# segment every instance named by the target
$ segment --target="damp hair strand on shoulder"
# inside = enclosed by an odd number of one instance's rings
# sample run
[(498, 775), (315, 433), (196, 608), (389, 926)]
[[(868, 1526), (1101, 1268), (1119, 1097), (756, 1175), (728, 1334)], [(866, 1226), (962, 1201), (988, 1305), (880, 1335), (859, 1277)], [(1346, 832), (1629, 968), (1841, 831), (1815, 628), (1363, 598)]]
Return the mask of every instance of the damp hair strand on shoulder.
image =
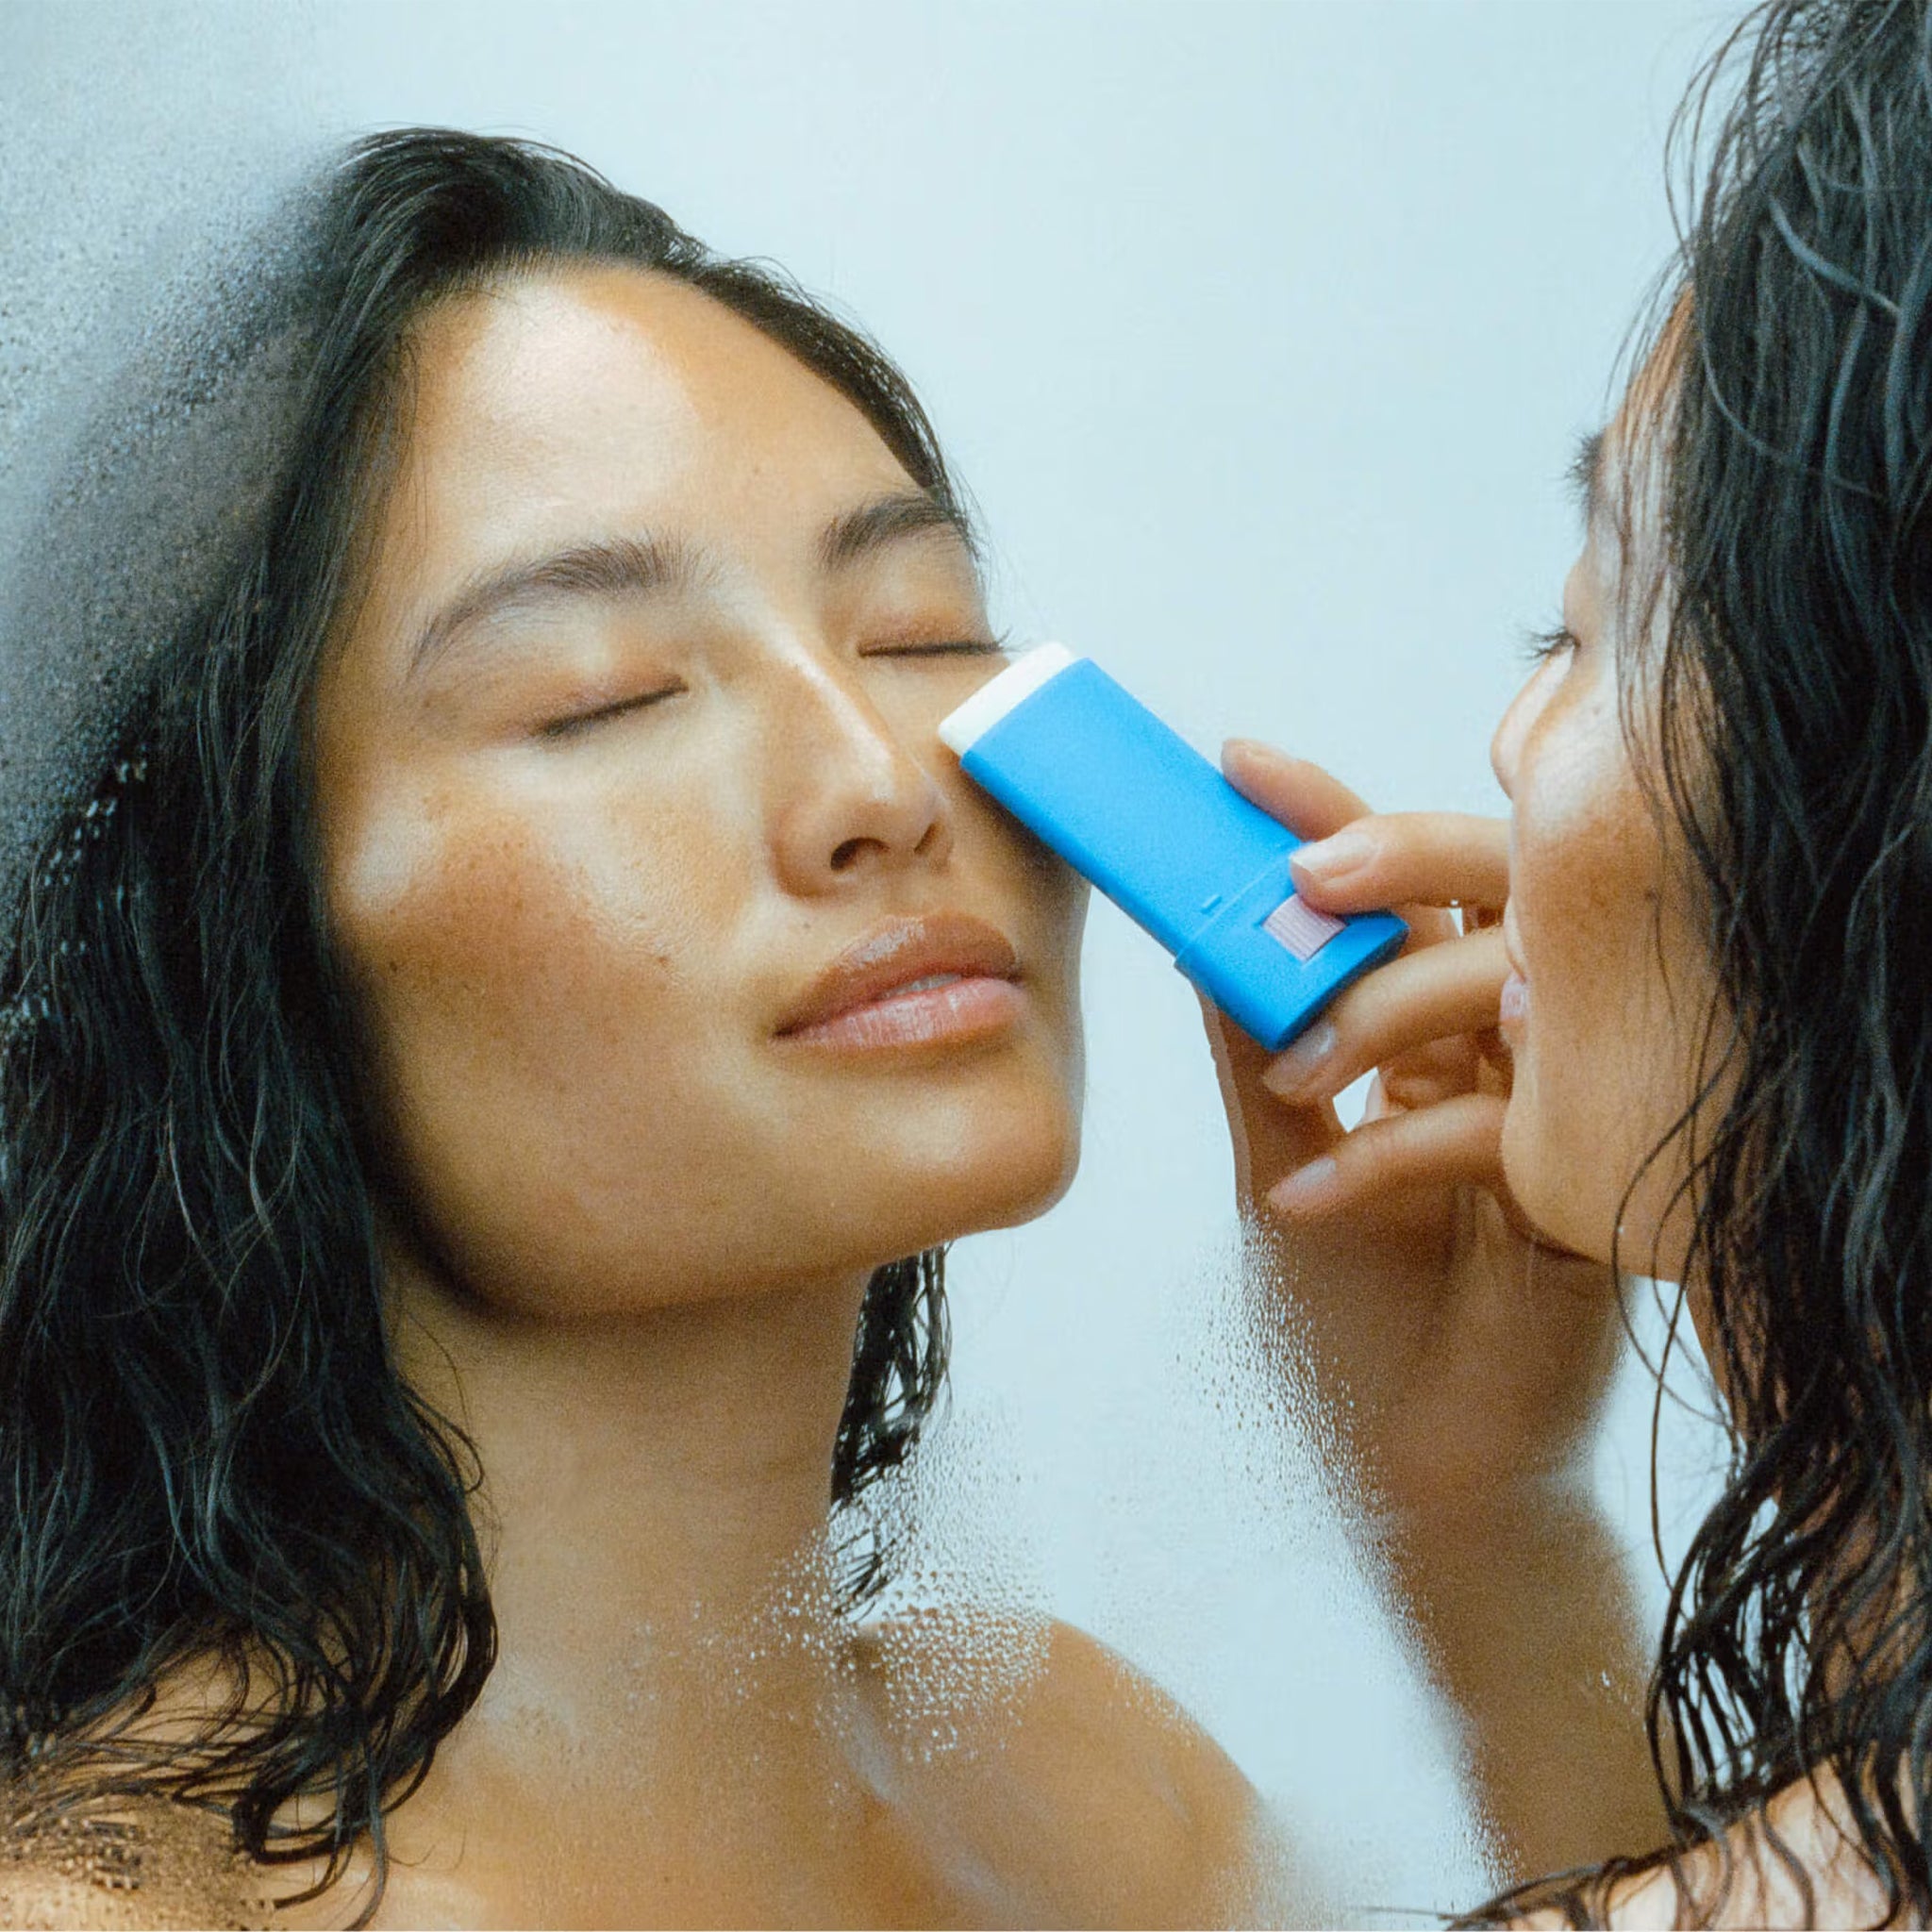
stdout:
[(1626, 625), (1624, 683), (1632, 748), (1691, 872), (1718, 990), (1704, 1073), (1715, 1103), (1680, 1122), (1693, 1225), (1686, 1275), (1707, 1299), (1733, 1441), (1727, 1478), (1673, 1581), (1648, 1712), (1652, 1749), (1677, 1842), (1663, 1854), (1524, 1888), (1485, 1907), (1485, 1918), (1549, 1904), (1581, 1924), (1602, 1919), (1614, 1880), (1666, 1866), (1687, 1923), (1707, 1923), (1738, 1899), (1741, 1846), (1777, 1870), (1808, 1917), (1821, 1902), (1766, 1810), (1776, 1794), (1822, 1777), (1855, 1832), (1888, 1924), (1932, 1917), (1932, 25), (1924, 0), (1768, 0), (1730, 34), (1678, 112), (1681, 256), (1641, 354), (1670, 375), (1645, 431), (1661, 482), (1660, 625)]

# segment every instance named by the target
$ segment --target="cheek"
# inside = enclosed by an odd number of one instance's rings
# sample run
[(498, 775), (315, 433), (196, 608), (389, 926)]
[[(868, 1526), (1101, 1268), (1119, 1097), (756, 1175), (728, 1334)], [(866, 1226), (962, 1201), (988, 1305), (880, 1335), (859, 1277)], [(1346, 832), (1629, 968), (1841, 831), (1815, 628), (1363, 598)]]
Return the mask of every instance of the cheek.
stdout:
[(1091, 891), (1086, 881), (1029, 831), (955, 771), (948, 780), (958, 850), (965, 867), (993, 882), (1002, 902), (994, 910), (1011, 930), (1047, 1019), (1060, 1034), (1072, 1078), (1077, 1080), (1082, 1062), (1078, 996), (1081, 944)]
[(377, 805), (334, 859), (329, 873), (337, 936), (358, 983), (391, 1027), (441, 1015), (517, 1052), (541, 1047), (548, 1059), (575, 1043), (558, 1024), (569, 1016), (597, 1032), (600, 1014), (618, 1022), (675, 994), (682, 978), (677, 967), (693, 950), (717, 908), (707, 901), (707, 867), (654, 868), (619, 828), (580, 814), (536, 820), (516, 806), (431, 797)]
[(1607, 700), (1594, 698), (1545, 722), (1524, 759), (1513, 804), (1510, 891), (1535, 1011), (1539, 1049), (1553, 1028), (1567, 1038), (1588, 1030), (1625, 1035), (1646, 974), (1646, 940), (1657, 915), (1660, 858), (1653, 826), (1624, 751), (1614, 708)]
[[(1690, 1145), (1680, 1123), (1702, 1085), (1701, 1065), (1717, 996), (1693, 891), (1634, 773), (1609, 700), (1599, 710), (1558, 719), (1525, 751), (1516, 791), (1510, 894), (1530, 986), (1531, 1020), (1505, 1135), (1505, 1168), (1527, 1211), (1559, 1241), (1602, 1258), (1615, 1257), (1625, 1269), (1676, 1280), (1685, 1267), (1692, 1204), (1684, 1185)], [(1712, 1118), (1727, 1102), (1722, 1090), (1707, 1104)]]
[[(732, 1034), (708, 983), (730, 934), (741, 864), (691, 862), (694, 828), (654, 822), (652, 838), (616, 815), (535, 809), (529, 800), (459, 793), (372, 801), (335, 845), (327, 866), (336, 941), (366, 1017), (375, 1121), (415, 1214), (472, 1279), (532, 1279), (553, 1256), (578, 1277), (597, 1274), (600, 1244), (627, 1245), (640, 1192), (675, 1189), (716, 1160), (708, 1140), (735, 1069)], [(675, 1141), (662, 1132), (667, 1118), (680, 1123)]]
[[(1524, 1207), (1556, 1239), (1607, 1258), (1626, 1187), (1672, 1124), (1685, 1094), (1680, 1046), (1666, 992), (1658, 943), (1663, 857), (1656, 826), (1625, 754), (1612, 704), (1545, 721), (1522, 758), (1515, 790), (1511, 872), (1512, 908), (1529, 984), (1531, 1006), (1505, 1140), (1505, 1165)], [(1648, 1245), (1646, 1232), (1625, 1221), (1626, 1239)]]

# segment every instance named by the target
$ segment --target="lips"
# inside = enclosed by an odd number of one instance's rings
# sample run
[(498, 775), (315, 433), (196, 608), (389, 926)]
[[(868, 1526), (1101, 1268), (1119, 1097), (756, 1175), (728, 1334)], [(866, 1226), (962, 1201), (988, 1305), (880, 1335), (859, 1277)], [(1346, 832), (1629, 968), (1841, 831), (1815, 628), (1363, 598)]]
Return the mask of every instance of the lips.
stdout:
[(1519, 937), (1516, 929), (1513, 904), (1506, 904), (1502, 924), (1503, 944), (1507, 959), (1515, 976), (1526, 980), (1527, 976), (1523, 963)]
[(1505, 980), (1500, 991), (1498, 1024), (1505, 1028), (1520, 1025), (1528, 1018), (1530, 1007), (1528, 986), (1520, 974), (1513, 970)]
[(1020, 978), (1020, 961), (1009, 939), (986, 922), (959, 913), (941, 913), (886, 924), (846, 947), (815, 980), (774, 1030), (782, 1038), (836, 1032), (841, 1022), (859, 1044), (866, 1030), (857, 1024), (868, 1010), (888, 1005), (929, 1005), (935, 1021), (1013, 1001), (1012, 991), (1000, 992), (998, 982), (1010, 990)]
[(1500, 990), (1498, 1024), (1506, 1038), (1514, 1045), (1513, 1036), (1524, 1027), (1529, 1017), (1530, 993), (1521, 958), (1512, 906), (1506, 906), (1502, 927), (1503, 946), (1509, 969)]

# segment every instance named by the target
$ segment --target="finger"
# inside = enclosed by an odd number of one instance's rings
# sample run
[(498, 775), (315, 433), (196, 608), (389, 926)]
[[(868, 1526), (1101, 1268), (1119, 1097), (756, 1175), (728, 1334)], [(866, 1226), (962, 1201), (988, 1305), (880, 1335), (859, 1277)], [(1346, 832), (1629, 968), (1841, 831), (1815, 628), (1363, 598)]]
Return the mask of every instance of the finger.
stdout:
[[(1304, 840), (1321, 841), (1371, 814), (1364, 800), (1321, 767), (1251, 740), (1234, 739), (1224, 744), (1223, 772), (1236, 790)], [(1457, 929), (1452, 918), (1432, 908), (1447, 902), (1432, 900), (1418, 908), (1400, 908), (1411, 928), (1413, 944), (1427, 944), (1457, 936)], [(1347, 909), (1378, 909), (1396, 903), (1391, 899), (1370, 907), (1366, 902)], [(1408, 894), (1405, 897), (1426, 899), (1426, 895)]]
[[(1485, 1064), (1471, 1036), (1463, 1035), (1441, 1041), (1380, 1064), (1374, 1075), (1390, 1107), (1407, 1110), (1436, 1104), (1476, 1091), (1495, 1091), (1484, 1082)], [(1509, 1090), (1507, 1084), (1500, 1090), (1507, 1094)]]
[(1455, 1074), (1412, 1071), (1413, 1062), (1406, 1062), (1404, 1072), (1379, 1068), (1370, 1080), (1363, 1106), (1357, 1124), (1441, 1104), (1476, 1091), (1465, 1069), (1457, 1069)]
[(1506, 1103), (1492, 1096), (1468, 1095), (1422, 1111), (1389, 1114), (1362, 1125), (1268, 1191), (1267, 1204), (1279, 1217), (1297, 1222), (1312, 1222), (1370, 1198), (1420, 1188), (1469, 1183), (1501, 1189), (1500, 1141)]
[(1501, 933), (1491, 930), (1400, 957), (1365, 976), (1337, 998), (1323, 1016), (1271, 1064), (1261, 1078), (1267, 1089), (1284, 1100), (1304, 1104), (1333, 1095), (1365, 1073), (1428, 1043), (1454, 1036), (1479, 1034), (1497, 1025), (1502, 986), (1508, 969)]
[(1417, 812), (1370, 816), (1296, 850), (1291, 861), (1298, 891), (1312, 905), (1333, 913), (1356, 912), (1411, 901), (1440, 907), (1457, 904), (1499, 908), (1507, 896), (1508, 821), (1459, 812)]
[(1231, 739), (1223, 747), (1222, 771), (1237, 790), (1304, 840), (1323, 840), (1371, 811), (1366, 802), (1321, 767), (1252, 740)]

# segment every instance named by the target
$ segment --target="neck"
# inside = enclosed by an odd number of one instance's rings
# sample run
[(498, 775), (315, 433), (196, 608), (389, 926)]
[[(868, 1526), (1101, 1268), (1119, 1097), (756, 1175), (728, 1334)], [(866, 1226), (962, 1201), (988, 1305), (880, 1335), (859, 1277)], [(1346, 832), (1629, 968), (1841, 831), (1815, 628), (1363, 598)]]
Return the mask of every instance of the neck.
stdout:
[(404, 1260), (391, 1270), (398, 1354), (412, 1386), (471, 1434), (485, 1474), (476, 1513), (500, 1630), (497, 1684), (555, 1711), (608, 1708), (616, 1672), (636, 1691), (639, 1674), (683, 1684), (691, 1657), (710, 1647), (729, 1668), (732, 1634), (800, 1598), (823, 1574), (832, 1450), (846, 1391), (863, 1275), (565, 1324), (479, 1308), (419, 1265)]

